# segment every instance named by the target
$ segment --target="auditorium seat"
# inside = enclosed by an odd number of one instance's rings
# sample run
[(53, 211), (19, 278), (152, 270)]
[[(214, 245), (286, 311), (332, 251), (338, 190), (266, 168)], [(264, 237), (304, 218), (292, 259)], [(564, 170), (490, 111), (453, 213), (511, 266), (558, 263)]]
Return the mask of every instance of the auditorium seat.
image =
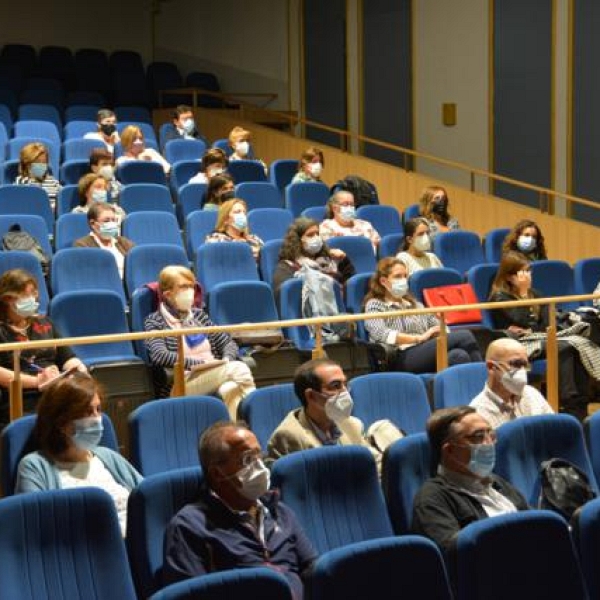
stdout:
[(280, 240), (284, 238), (288, 229), (293, 222), (293, 217), (289, 210), (281, 208), (256, 208), (248, 212), (248, 227), (251, 232), (259, 237), (265, 242), (272, 240)]
[(235, 197), (240, 198), (246, 202), (248, 212), (255, 209), (263, 209), (267, 208), (282, 209), (283, 205), (280, 195), (276, 187), (271, 183), (264, 181), (248, 181), (239, 183), (235, 187)]
[(178, 223), (175, 216), (166, 212), (156, 211), (141, 211), (130, 214), (122, 223), (122, 235), (132, 241), (137, 245), (162, 243), (178, 245), (184, 248)]
[(285, 207), (291, 211), (295, 218), (299, 217), (305, 209), (314, 206), (325, 206), (329, 198), (329, 190), (325, 184), (318, 182), (309, 182), (305, 183), (292, 183), (285, 187)]
[(173, 203), (168, 189), (166, 186), (154, 183), (133, 183), (123, 186), (120, 194), (119, 203), (122, 209), (129, 215), (136, 212), (145, 211), (165, 212), (171, 215), (175, 215), (175, 207)]
[(457, 406), (467, 405), (483, 390), (488, 377), (488, 371), (485, 362), (460, 364), (451, 366), (435, 374), (434, 379), (434, 403), (435, 409), (449, 408)]

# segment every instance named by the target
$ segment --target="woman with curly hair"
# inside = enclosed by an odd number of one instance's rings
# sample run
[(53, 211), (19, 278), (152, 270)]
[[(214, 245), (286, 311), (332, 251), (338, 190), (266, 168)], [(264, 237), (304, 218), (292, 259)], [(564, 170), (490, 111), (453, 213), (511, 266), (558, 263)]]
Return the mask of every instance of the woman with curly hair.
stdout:
[(509, 252), (515, 252), (519, 254), (529, 262), (537, 260), (547, 260), (547, 253), (545, 245), (544, 237), (538, 225), (533, 220), (525, 219), (518, 222), (507, 236), (502, 247), (502, 254), (503, 256)]
[(314, 220), (304, 217), (299, 217), (291, 224), (287, 231), (280, 250), (279, 259), (274, 275), (273, 286), (277, 297), (283, 282), (294, 277), (296, 272), (304, 266), (317, 270), (329, 276), (336, 281), (343, 284), (355, 273), (353, 265), (344, 252), (338, 249), (330, 249), (319, 234), (319, 224)]
[(420, 215), (427, 220), (429, 227), (429, 235), (432, 240), (440, 233), (458, 229), (460, 228), (459, 221), (448, 212), (449, 200), (446, 190), (442, 187), (438, 186), (430, 186), (425, 188), (420, 199)]

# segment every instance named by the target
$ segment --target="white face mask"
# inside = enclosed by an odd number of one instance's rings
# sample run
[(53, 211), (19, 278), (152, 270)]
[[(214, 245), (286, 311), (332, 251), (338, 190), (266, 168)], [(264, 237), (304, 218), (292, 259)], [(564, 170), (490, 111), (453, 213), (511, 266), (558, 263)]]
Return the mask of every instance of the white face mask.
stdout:
[(311, 175), (316, 178), (320, 177), (323, 167), (321, 162), (317, 162), (315, 163), (309, 163), (308, 165), (308, 169)]
[(112, 180), (112, 179), (114, 175), (114, 168), (110, 165), (104, 165), (98, 169), (98, 174), (107, 180)]
[(520, 397), (522, 395), (524, 388), (528, 382), (527, 369), (521, 368), (511, 372), (504, 372), (501, 378), (501, 382), (504, 387), (509, 393)]
[(260, 459), (258, 459), (238, 471), (235, 475), (242, 486), (239, 491), (245, 498), (251, 501), (255, 501), (262, 496), (268, 491), (270, 484), (270, 473), (268, 469)]
[(351, 415), (353, 407), (353, 399), (348, 391), (343, 391), (334, 396), (328, 397), (324, 408), (326, 416), (335, 423), (341, 422), (349, 418)]
[(323, 246), (323, 239), (318, 235), (314, 236), (306, 240), (302, 240), (302, 245), (303, 249), (307, 254), (314, 255), (318, 254), (321, 250)]
[(356, 215), (355, 207), (353, 206), (340, 206), (339, 215), (342, 221), (347, 222), (352, 222)]
[(413, 242), (415, 249), (420, 252), (426, 252), (430, 250), (431, 245), (430, 238), (428, 234), (424, 234), (416, 237)]
[(248, 154), (249, 150), (249, 143), (246, 141), (240, 141), (242, 142), (238, 142), (235, 146), (236, 153), (240, 156), (245, 156)]
[(175, 295), (174, 302), (177, 309), (183, 312), (187, 312), (191, 310), (194, 300), (194, 289), (186, 289), (182, 290)]

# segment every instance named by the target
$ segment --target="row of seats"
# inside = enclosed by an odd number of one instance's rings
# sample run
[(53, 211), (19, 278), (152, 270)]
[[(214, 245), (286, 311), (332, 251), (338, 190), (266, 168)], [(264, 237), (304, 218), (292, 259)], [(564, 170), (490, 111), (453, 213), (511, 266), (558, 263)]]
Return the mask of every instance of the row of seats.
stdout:
[[(65, 95), (75, 90), (102, 94), (105, 99), (112, 99), (114, 104), (131, 105), (158, 106), (158, 90), (186, 87), (196, 87), (219, 93), (220, 87), (214, 73), (191, 72), (184, 79), (175, 63), (163, 61), (152, 61), (145, 70), (140, 53), (129, 50), (117, 50), (108, 55), (104, 50), (83, 48), (74, 53), (66, 47), (54, 46), (41, 47), (38, 55), (32, 46), (20, 44), (6, 44), (0, 52), (0, 81), (3, 92), (0, 96), (0, 102), (6, 103), (15, 102), (26, 88), (50, 91), (55, 93), (38, 97), (47, 101), (52, 100), (61, 106), (65, 101)], [(199, 98), (199, 106), (221, 108), (224, 104), (215, 98), (205, 95)], [(165, 98), (171, 105), (180, 102), (180, 97)]]
[[(272, 473), (272, 485), (280, 490), (281, 497), (293, 510), (321, 556), (333, 550), (343, 550), (351, 544), (406, 534), (412, 513), (412, 502), (415, 492), (430, 475), (431, 467), (428, 442), (424, 434), (410, 435), (394, 444), (384, 458), (382, 487), (380, 487), (373, 459), (369, 451), (360, 447), (330, 447), (295, 453), (276, 461)], [(127, 547), (135, 581), (139, 594), (146, 598), (160, 587), (163, 530), (173, 514), (183, 505), (196, 499), (203, 478), (198, 466), (148, 476), (132, 493), (129, 503)], [(593, 487), (598, 490), (585, 445), (581, 425), (572, 417), (564, 414), (519, 419), (498, 428), (496, 473), (509, 479), (534, 507), (539, 493), (539, 463), (552, 457), (561, 457), (579, 466), (588, 476)], [(517, 561), (520, 574), (527, 563), (527, 582), (531, 577), (533, 565), (539, 563), (547, 574), (548, 561), (557, 561), (560, 573), (573, 585), (572, 571), (578, 569), (575, 557), (564, 550), (571, 547), (567, 525), (560, 517), (546, 513), (531, 512), (485, 520), (461, 532), (457, 544), (459, 554), (466, 537), (472, 545), (477, 532), (490, 529), (503, 531), (502, 548), (495, 546), (495, 561), (485, 550), (473, 555), (471, 549), (463, 566), (458, 558), (458, 586), (467, 584), (461, 579), (470, 567), (497, 569), (497, 557), (510, 537), (511, 562)], [(596, 552), (581, 563), (591, 565), (599, 547), (597, 533), (600, 501), (596, 500), (586, 506), (580, 522), (582, 552)], [(561, 597), (578, 597), (576, 587), (564, 588), (551, 577), (554, 591), (562, 589)], [(598, 591), (598, 574), (595, 568), (586, 570), (589, 586)], [(556, 539), (547, 531), (548, 522), (562, 531)], [(540, 535), (551, 552), (539, 553)], [(152, 427), (166, 427), (167, 423), (154, 419)], [(480, 589), (478, 597), (507, 597), (503, 595), (482, 594)], [(516, 529), (522, 537), (523, 528), (529, 532), (517, 542)], [(504, 577), (494, 587), (512, 579)], [(540, 581), (535, 581), (536, 591), (540, 590)], [(484, 585), (489, 586), (490, 580), (485, 578)], [(38, 494), (27, 497), (43, 497)]]

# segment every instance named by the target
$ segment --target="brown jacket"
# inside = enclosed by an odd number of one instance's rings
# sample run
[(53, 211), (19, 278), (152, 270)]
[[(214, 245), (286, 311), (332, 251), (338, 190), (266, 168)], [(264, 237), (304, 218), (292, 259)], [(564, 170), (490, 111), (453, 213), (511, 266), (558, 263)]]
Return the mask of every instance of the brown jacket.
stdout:
[[(96, 248), (101, 247), (92, 235), (88, 235), (83, 237), (76, 240), (73, 244), (74, 247), (81, 247)], [(130, 249), (134, 246), (134, 242), (124, 237), (120, 236), (116, 238), (116, 246), (119, 251), (124, 255), (126, 255)]]

